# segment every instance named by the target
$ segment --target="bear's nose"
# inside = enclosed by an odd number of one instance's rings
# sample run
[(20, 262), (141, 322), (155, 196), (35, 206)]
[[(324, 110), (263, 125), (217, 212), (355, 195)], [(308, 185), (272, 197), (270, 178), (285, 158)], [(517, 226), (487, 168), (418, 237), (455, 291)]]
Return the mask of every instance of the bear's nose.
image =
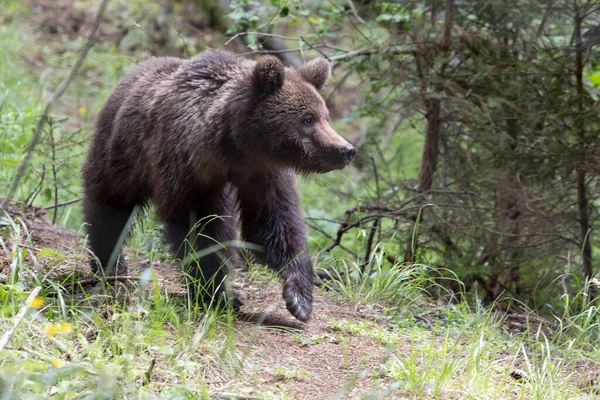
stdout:
[(350, 161), (354, 156), (356, 152), (356, 151), (355, 147), (349, 144), (348, 144), (341, 147), (340, 150), (343, 156), (347, 158), (348, 161)]

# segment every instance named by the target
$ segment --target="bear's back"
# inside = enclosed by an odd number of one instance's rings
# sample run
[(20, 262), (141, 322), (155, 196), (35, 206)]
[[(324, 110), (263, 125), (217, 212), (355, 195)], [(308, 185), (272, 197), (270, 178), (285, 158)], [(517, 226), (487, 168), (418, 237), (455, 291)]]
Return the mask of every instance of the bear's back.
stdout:
[(245, 74), (250, 72), (254, 62), (243, 58), (227, 51), (215, 50), (207, 50), (186, 61), (182, 69), (186, 74), (186, 78), (214, 81), (216, 83), (224, 84), (232, 79), (241, 77)]
[(184, 61), (176, 58), (151, 58), (133, 67), (119, 82), (111, 94), (98, 114), (96, 120), (96, 136), (103, 137), (107, 137), (112, 135), (115, 118), (118, 112), (133, 92), (146, 82), (150, 82), (154, 81), (158, 78), (167, 76), (175, 72)]

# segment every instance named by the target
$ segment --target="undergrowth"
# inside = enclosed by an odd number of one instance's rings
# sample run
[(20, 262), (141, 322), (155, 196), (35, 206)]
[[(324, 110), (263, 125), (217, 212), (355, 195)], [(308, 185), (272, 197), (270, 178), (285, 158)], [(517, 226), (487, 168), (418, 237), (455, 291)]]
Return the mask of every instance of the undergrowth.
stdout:
[[(43, 289), (0, 353), (1, 398), (149, 398), (210, 397), (215, 395), (213, 381), (236, 382), (235, 389), (257, 386), (260, 365), (246, 358), (246, 346), (252, 347), (262, 328), (258, 325), (252, 333), (237, 328), (235, 315), (221, 309), (202, 309), (184, 296), (174, 296), (168, 292), (152, 269), (148, 269), (135, 284), (117, 284), (78, 295), (43, 271), (48, 267), (39, 263), (24, 223), (5, 214), (2, 218), (0, 245), (10, 266), (10, 272), (0, 286), (0, 323), (4, 332), (11, 325), (32, 287), (40, 285)], [(380, 244), (374, 256), (364, 268), (350, 260), (336, 259), (336, 273), (322, 284), (327, 298), (357, 310), (357, 319), (338, 319), (331, 315), (324, 316), (332, 333), (306, 338), (298, 331), (282, 328), (280, 333), (297, 337), (306, 346), (327, 342), (337, 345), (350, 336), (366, 338), (385, 349), (385, 359), (374, 369), (366, 371), (376, 383), (370, 396), (382, 396), (386, 393), (403, 393), (410, 397), (435, 398), (459, 397), (482, 398), (565, 398), (593, 396), (598, 389), (596, 356), (600, 317), (595, 300), (577, 301), (591, 298), (584, 290), (574, 299), (565, 299), (565, 310), (549, 332), (532, 322), (520, 333), (507, 331), (501, 314), (464, 295), (446, 305), (432, 304), (427, 293), (437, 285), (424, 265), (400, 265), (389, 267), (383, 257), (385, 244)], [(249, 282), (267, 285), (277, 278), (262, 267), (252, 266), (246, 275)], [(277, 374), (285, 382), (309, 378), (304, 374), (283, 365)], [(286, 393), (259, 392), (259, 398), (285, 398)], [(524, 376), (514, 379), (515, 370)], [(57, 257), (70, 257), (57, 252)]]

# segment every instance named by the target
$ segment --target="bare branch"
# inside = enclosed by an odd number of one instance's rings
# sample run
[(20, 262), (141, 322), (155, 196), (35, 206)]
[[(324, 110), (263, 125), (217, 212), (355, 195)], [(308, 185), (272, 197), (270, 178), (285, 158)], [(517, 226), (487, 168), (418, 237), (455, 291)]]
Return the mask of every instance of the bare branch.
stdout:
[(48, 206), (42, 207), (42, 209), (47, 210), (49, 210), (73, 204), (82, 200), (82, 197), (77, 197), (79, 198), (72, 199), (64, 202), (58, 203)]
[(416, 49), (412, 46), (411, 47), (405, 46), (393, 46), (391, 47), (367, 48), (359, 49), (347, 52), (347, 53), (334, 56), (328, 56), (329, 61), (341, 61), (360, 56), (370, 55), (379, 53), (394, 54), (398, 55), (403, 54), (407, 55), (416, 53)]
[(353, 13), (353, 14), (357, 20), (359, 22), (364, 25), (366, 25), (366, 22), (359, 16), (357, 11), (352, 1), (353, 0), (347, 0), (347, 2), (351, 9)]

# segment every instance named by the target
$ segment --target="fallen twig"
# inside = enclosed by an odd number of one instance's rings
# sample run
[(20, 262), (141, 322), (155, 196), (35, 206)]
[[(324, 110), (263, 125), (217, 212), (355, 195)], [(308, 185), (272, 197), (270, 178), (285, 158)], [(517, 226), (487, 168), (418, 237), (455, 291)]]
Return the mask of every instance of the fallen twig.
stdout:
[(221, 394), (214, 393), (210, 393), (210, 398), (222, 400), (259, 400), (263, 398), (263, 397), (254, 396), (238, 394), (230, 393), (219, 393)]
[(40, 248), (38, 248), (25, 244), (19, 243), (18, 246), (24, 248), (37, 252), (38, 252), (42, 249)]
[(31, 304), (37, 296), (41, 290), (41, 286), (36, 286), (31, 292), (23, 305), (16, 316), (13, 325), (9, 327), (0, 340), (0, 352), (4, 348), (10, 339), (15, 329), (31, 306)]

